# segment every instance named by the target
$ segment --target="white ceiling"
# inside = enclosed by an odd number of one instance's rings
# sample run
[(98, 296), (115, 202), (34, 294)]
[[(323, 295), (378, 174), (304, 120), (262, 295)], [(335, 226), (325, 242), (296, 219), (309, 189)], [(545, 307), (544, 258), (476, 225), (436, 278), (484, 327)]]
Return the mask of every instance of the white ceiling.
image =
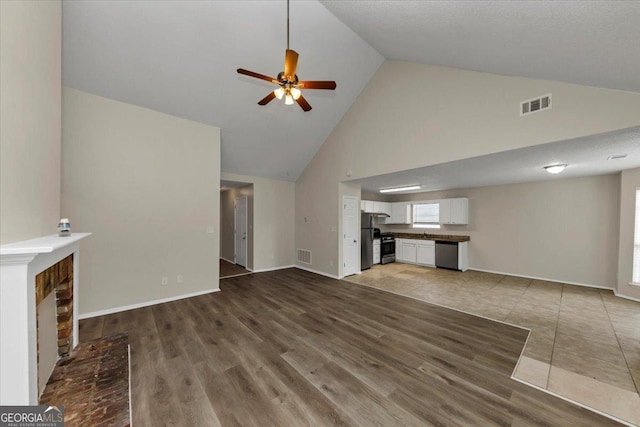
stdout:
[(577, 84), (640, 92), (640, 1), (503, 1), (432, 1), (320, 0), (324, 5), (386, 58), (502, 74), (568, 82)]
[[(576, 177), (614, 173), (626, 169), (640, 167), (640, 126), (613, 132), (508, 151), (420, 168), (389, 174), (351, 181), (361, 185), (363, 190), (378, 193), (380, 189), (416, 185), (422, 186), (419, 190), (401, 192), (401, 194), (461, 188), (466, 188)], [(545, 165), (569, 164), (561, 174), (553, 175), (543, 170)], [(625, 159), (608, 160), (609, 156), (628, 154)]]
[(264, 108), (255, 104), (275, 86), (235, 73), (239, 67), (273, 76), (282, 70), (286, 40), (286, 1), (64, 1), (63, 6), (63, 84), (81, 90), (215, 126), (221, 127), (222, 171), (295, 181), (385, 58), (546, 79), (640, 92), (640, 1), (601, 2), (567, 1), (311, 1), (293, 0), (291, 4), (291, 48), (300, 52), (298, 75), (304, 80), (336, 80), (337, 91), (304, 91), (314, 110), (305, 114), (298, 106), (288, 107), (275, 100)]

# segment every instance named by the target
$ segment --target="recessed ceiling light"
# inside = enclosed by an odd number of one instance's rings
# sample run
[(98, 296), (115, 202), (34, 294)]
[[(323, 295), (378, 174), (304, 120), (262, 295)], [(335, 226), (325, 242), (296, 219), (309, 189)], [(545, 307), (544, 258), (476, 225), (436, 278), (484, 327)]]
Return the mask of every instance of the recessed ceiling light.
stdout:
[(545, 166), (544, 168), (548, 173), (553, 174), (558, 174), (565, 170), (567, 166), (567, 164), (555, 164), (557, 165), (553, 165)]
[(628, 154), (619, 154), (617, 155), (612, 155), (607, 158), (607, 160), (615, 160), (627, 158)]
[(416, 190), (422, 188), (418, 185), (414, 186), (410, 186), (391, 188), (383, 189), (379, 190), (380, 193), (384, 193), (397, 192), (403, 191)]

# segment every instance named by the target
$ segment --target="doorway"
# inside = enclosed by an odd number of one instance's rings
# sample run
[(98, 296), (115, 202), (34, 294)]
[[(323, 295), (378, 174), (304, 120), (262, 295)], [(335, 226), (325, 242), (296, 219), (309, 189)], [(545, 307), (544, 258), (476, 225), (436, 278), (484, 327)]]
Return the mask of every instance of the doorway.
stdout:
[(250, 273), (253, 268), (253, 184), (244, 182), (221, 180), (220, 197), (220, 279)]

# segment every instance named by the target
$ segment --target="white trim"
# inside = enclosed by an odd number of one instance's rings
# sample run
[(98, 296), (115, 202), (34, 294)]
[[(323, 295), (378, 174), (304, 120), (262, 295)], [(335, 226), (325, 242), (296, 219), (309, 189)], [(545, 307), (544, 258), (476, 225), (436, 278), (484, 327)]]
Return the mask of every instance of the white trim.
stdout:
[(221, 259), (232, 264), (235, 264), (235, 260), (233, 260), (233, 261), (221, 256), (220, 255), (220, 259)]
[(340, 280), (339, 276), (326, 273), (316, 270), (310, 268), (304, 267), (297, 265), (295, 265), (291, 267), (293, 267), (306, 271), (320, 275), (334, 279)]
[(468, 270), (470, 270), (501, 275), (523, 278), (545, 281), (557, 283), (561, 284), (565, 284), (586, 287), (600, 289), (611, 290), (615, 289), (612, 287), (608, 287), (604, 286), (587, 284), (575, 282), (561, 280), (530, 276), (512, 273), (508, 273), (496, 271), (481, 269), (473, 267), (469, 267)]
[(630, 282), (627, 284), (630, 286), (640, 287), (640, 283)]
[(640, 299), (621, 294), (615, 289), (613, 291), (615, 296), (621, 298), (637, 302), (640, 302)]
[(188, 294), (184, 294), (176, 296), (155, 300), (138, 303), (130, 305), (112, 308), (78, 315), (78, 319), (82, 320), (85, 319), (102, 316), (145, 307), (165, 303), (193, 297), (220, 291), (220, 288), (196, 292)]
[(291, 268), (293, 268), (296, 266), (294, 265), (289, 265), (285, 266), (280, 266), (267, 268), (263, 269), (253, 270), (248, 270), (254, 273), (268, 272), (273, 271)]

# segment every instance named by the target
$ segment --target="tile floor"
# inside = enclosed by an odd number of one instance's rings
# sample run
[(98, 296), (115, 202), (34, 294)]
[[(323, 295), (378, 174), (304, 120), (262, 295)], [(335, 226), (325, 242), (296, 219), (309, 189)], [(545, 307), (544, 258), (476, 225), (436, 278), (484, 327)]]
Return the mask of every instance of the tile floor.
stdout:
[(640, 303), (615, 297), (611, 291), (476, 271), (458, 272), (399, 263), (377, 265), (361, 274), (347, 277), (348, 281), (397, 293), (432, 303), (460, 310), (531, 329), (530, 335), (513, 377), (636, 425), (640, 425)]

